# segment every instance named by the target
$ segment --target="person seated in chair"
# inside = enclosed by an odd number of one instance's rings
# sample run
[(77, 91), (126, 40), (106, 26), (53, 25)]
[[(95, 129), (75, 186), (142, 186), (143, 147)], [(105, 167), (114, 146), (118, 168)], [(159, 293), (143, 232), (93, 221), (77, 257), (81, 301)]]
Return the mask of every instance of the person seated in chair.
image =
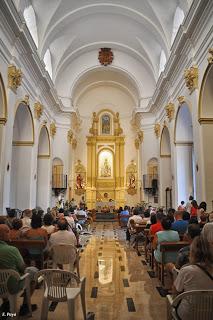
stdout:
[[(22, 257), (19, 251), (16, 247), (9, 245), (4, 241), (9, 241), (9, 234), (10, 230), (6, 224), (0, 231), (0, 269), (11, 269), (17, 272), (22, 276), (25, 272), (30, 274), (31, 295), (33, 294), (36, 284), (34, 280), (34, 276), (38, 269), (34, 267), (26, 267)], [(17, 282), (17, 280), (12, 277), (8, 281), (8, 286), (10, 294), (15, 294), (19, 292), (23, 287), (22, 281)], [(27, 303), (26, 291), (24, 293), (23, 300), (23, 304), (21, 305), (19, 315), (22, 316), (29, 314), (29, 309)], [(7, 299), (3, 299), (3, 303), (0, 308), (1, 314), (9, 312), (9, 302)], [(37, 309), (37, 305), (31, 305), (33, 312)]]
[(172, 224), (172, 230), (174, 230), (178, 232), (180, 234), (184, 234), (186, 231), (188, 226), (188, 222), (185, 220), (183, 220), (183, 212), (181, 211), (176, 211), (174, 215), (175, 219), (175, 220)]
[(22, 237), (23, 237), (22, 229), (23, 225), (22, 223), (22, 219), (14, 219), (12, 222), (12, 229), (10, 229), (9, 235), (9, 239), (12, 240), (16, 240), (21, 238)]
[(77, 244), (77, 240), (75, 235), (72, 230), (70, 230), (68, 231), (69, 226), (67, 220), (64, 218), (60, 219), (57, 221), (58, 231), (52, 234), (51, 235), (49, 241), (50, 245), (50, 249), (53, 244), (70, 244), (76, 246)]
[[(179, 273), (174, 283), (174, 293), (177, 294), (193, 290), (213, 290), (213, 247), (205, 236), (201, 235), (202, 236), (195, 237), (191, 245), (190, 250), (190, 265), (187, 265), (181, 268)], [(189, 299), (182, 299), (177, 309), (177, 312), (181, 320), (191, 319), (190, 315), (193, 305), (192, 307), (193, 300)]]

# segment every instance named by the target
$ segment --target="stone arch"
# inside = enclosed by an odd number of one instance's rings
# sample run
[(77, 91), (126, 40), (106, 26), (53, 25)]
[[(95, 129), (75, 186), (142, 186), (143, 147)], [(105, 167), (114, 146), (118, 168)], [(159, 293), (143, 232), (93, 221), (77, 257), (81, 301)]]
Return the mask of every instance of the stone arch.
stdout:
[(161, 134), (160, 145), (160, 197), (160, 201), (161, 205), (165, 206), (166, 208), (167, 209), (172, 206), (172, 178), (173, 178), (171, 170), (172, 170), (171, 165), (171, 143), (170, 134), (167, 126), (164, 126)]
[(36, 202), (36, 206), (40, 207), (45, 210), (46, 210), (49, 205), (50, 201), (50, 171), (51, 173), (50, 164), (50, 139), (48, 130), (46, 126), (47, 125), (43, 125), (40, 130), (38, 141), (38, 146), (37, 167), (37, 183)]
[(194, 149), (193, 142), (193, 132), (192, 117), (189, 106), (185, 101), (184, 103), (179, 106), (176, 116), (175, 122), (174, 139), (176, 152), (176, 156), (177, 188), (177, 200), (179, 204), (182, 201), (187, 201), (189, 196), (192, 195), (195, 197), (196, 193), (195, 172)]
[(34, 126), (32, 114), (29, 106), (23, 101), (22, 101), (17, 104), (14, 121), (13, 131), (12, 148), (10, 186), (10, 207), (18, 208), (22, 210), (30, 207), (31, 191), (31, 183), (32, 161), (32, 148), (34, 144)]
[[(213, 170), (212, 172), (213, 164), (212, 137), (213, 135), (213, 106), (212, 108), (213, 94), (212, 86), (213, 80), (213, 64), (209, 63), (204, 74), (201, 84), (199, 99), (198, 118), (200, 125), (202, 150), (203, 156), (202, 176), (203, 182), (203, 188), (202, 186), (203, 191), (202, 200), (206, 201), (209, 210), (213, 209), (212, 208), (213, 198), (212, 194), (213, 186)], [(198, 166), (196, 166), (197, 171), (199, 172)]]

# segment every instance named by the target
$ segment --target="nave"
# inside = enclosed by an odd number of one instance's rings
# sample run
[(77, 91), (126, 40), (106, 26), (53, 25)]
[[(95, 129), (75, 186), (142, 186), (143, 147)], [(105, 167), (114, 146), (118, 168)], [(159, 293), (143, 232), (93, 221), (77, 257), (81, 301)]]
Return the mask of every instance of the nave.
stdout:
[[(95, 320), (139, 320), (166, 319), (166, 299), (161, 297), (157, 289), (159, 283), (156, 278), (151, 278), (147, 272), (150, 268), (145, 265), (145, 261), (144, 256), (138, 256), (135, 250), (127, 245), (125, 239), (125, 230), (120, 228), (116, 222), (98, 222), (93, 224), (92, 235), (88, 240), (86, 236), (85, 244), (81, 250), (80, 259), (80, 277), (86, 276), (86, 298), (87, 312), (94, 312), (95, 316)], [(57, 305), (54, 312), (48, 312), (48, 319), (53, 320), (63, 319), (64, 320), (68, 319), (67, 304), (62, 302)], [(32, 298), (32, 302), (40, 306), (43, 295), (43, 289), (36, 289)], [(76, 319), (79, 320), (83, 319), (80, 304), (78, 300)], [(40, 307), (33, 314), (32, 320), (40, 319)], [(84, 239), (81, 240), (83, 245)]]

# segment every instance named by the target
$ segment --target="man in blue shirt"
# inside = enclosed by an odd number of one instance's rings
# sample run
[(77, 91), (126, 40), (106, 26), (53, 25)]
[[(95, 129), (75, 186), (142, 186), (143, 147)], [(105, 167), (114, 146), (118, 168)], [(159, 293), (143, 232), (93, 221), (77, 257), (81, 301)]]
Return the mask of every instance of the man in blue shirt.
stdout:
[(172, 230), (176, 231), (181, 234), (184, 234), (187, 230), (188, 225), (188, 221), (182, 219), (184, 218), (182, 218), (183, 212), (181, 211), (176, 211), (174, 217), (175, 215), (175, 220), (172, 224)]

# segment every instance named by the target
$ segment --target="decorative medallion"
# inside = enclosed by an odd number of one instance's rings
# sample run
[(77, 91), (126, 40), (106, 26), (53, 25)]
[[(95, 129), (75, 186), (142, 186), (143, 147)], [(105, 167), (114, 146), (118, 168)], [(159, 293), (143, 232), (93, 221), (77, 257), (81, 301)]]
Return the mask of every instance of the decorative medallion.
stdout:
[(154, 127), (154, 131), (157, 139), (158, 138), (160, 137), (160, 130), (161, 128), (159, 123), (156, 123)]
[(16, 92), (17, 88), (21, 85), (22, 77), (22, 73), (21, 69), (16, 68), (16, 66), (14, 65), (9, 65), (8, 68), (8, 87)]
[(56, 133), (56, 127), (55, 122), (52, 122), (50, 125), (50, 134), (53, 139)]
[(174, 118), (175, 108), (174, 104), (170, 102), (169, 102), (167, 106), (165, 107), (167, 118), (168, 116), (169, 121), (170, 121)]
[(189, 90), (191, 95), (191, 93), (198, 87), (198, 68), (197, 66), (193, 66), (184, 71), (184, 76), (186, 84), (186, 86)]
[(114, 56), (112, 51), (111, 48), (101, 48), (99, 52), (99, 56), (98, 57), (100, 64), (106, 66), (111, 64), (113, 60)]
[(38, 100), (36, 103), (35, 101), (34, 108), (34, 117), (38, 120), (39, 120), (43, 112), (43, 106)]
[(213, 48), (210, 48), (208, 52), (210, 53), (208, 54), (210, 54), (208, 58), (208, 62), (209, 64), (213, 64)]

